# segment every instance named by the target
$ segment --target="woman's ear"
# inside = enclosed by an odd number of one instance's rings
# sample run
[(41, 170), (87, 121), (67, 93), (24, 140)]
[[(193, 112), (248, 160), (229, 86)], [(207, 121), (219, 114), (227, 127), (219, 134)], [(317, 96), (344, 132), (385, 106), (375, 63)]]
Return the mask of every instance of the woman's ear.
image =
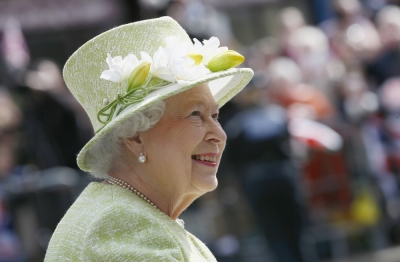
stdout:
[(143, 145), (140, 134), (137, 134), (136, 136), (128, 138), (124, 138), (123, 141), (123, 142), (128, 150), (134, 155), (137, 156), (141, 153), (143, 149)]

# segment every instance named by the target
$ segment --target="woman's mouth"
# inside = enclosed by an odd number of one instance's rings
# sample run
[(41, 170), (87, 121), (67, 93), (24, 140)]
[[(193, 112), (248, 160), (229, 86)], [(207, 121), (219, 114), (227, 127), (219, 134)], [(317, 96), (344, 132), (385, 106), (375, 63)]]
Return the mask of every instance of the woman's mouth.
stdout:
[(192, 159), (203, 161), (212, 162), (216, 162), (216, 156), (202, 155), (194, 155), (193, 154)]
[(217, 156), (207, 155), (194, 155), (193, 154), (192, 159), (201, 164), (203, 164), (209, 166), (215, 166), (217, 165), (216, 160), (217, 162)]

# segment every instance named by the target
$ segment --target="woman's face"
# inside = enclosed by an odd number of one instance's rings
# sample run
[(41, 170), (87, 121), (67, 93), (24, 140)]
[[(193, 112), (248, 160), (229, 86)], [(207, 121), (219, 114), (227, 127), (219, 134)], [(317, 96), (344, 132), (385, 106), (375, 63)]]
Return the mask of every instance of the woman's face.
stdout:
[(166, 99), (166, 108), (164, 114), (158, 123), (151, 129), (141, 134), (141, 138), (143, 143), (143, 148), (147, 157), (146, 163), (147, 167), (147, 174), (151, 181), (146, 181), (154, 184), (154, 188), (162, 188), (176, 194), (201, 194), (215, 189), (218, 183), (216, 177), (217, 170), (226, 141), (226, 135), (218, 122), (218, 106), (213, 97), (207, 84), (203, 84)]

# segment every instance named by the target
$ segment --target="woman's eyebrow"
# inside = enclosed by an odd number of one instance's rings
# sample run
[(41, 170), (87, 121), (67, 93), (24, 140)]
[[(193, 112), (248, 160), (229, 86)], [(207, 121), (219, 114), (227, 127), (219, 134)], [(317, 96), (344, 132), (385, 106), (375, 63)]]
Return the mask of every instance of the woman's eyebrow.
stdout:
[(188, 101), (185, 106), (187, 107), (190, 106), (196, 106), (206, 108), (211, 108), (213, 110), (219, 110), (219, 106), (215, 101), (211, 103), (208, 102), (201, 99), (194, 99), (189, 101)]

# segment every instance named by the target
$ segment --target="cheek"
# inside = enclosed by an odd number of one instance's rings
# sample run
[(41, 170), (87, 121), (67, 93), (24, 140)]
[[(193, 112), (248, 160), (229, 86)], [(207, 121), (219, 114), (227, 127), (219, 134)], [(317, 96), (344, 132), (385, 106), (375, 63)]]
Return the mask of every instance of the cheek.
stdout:
[(219, 157), (219, 162), (220, 162), (226, 145), (225, 141), (224, 143), (222, 143), (218, 144), (219, 151), (221, 152), (220, 156)]
[(171, 139), (175, 141), (186, 141), (186, 142), (200, 139), (204, 138), (201, 136), (205, 133), (204, 132), (205, 127), (198, 121), (191, 121), (187, 120), (185, 121), (180, 123), (176, 125), (172, 125), (168, 128), (165, 129), (165, 133), (162, 134), (167, 135), (170, 139)]
[(226, 140), (225, 142), (218, 144), (218, 149), (219, 147), (220, 152), (223, 152), (225, 148), (226, 144)]
[(162, 147), (166, 152), (172, 156), (177, 156), (177, 154), (184, 154), (182, 155), (190, 154), (204, 138), (203, 131), (204, 127), (194, 121), (186, 121), (183, 123), (176, 124), (172, 123), (160, 129), (160, 132), (154, 136), (158, 139), (153, 140), (158, 147)]

